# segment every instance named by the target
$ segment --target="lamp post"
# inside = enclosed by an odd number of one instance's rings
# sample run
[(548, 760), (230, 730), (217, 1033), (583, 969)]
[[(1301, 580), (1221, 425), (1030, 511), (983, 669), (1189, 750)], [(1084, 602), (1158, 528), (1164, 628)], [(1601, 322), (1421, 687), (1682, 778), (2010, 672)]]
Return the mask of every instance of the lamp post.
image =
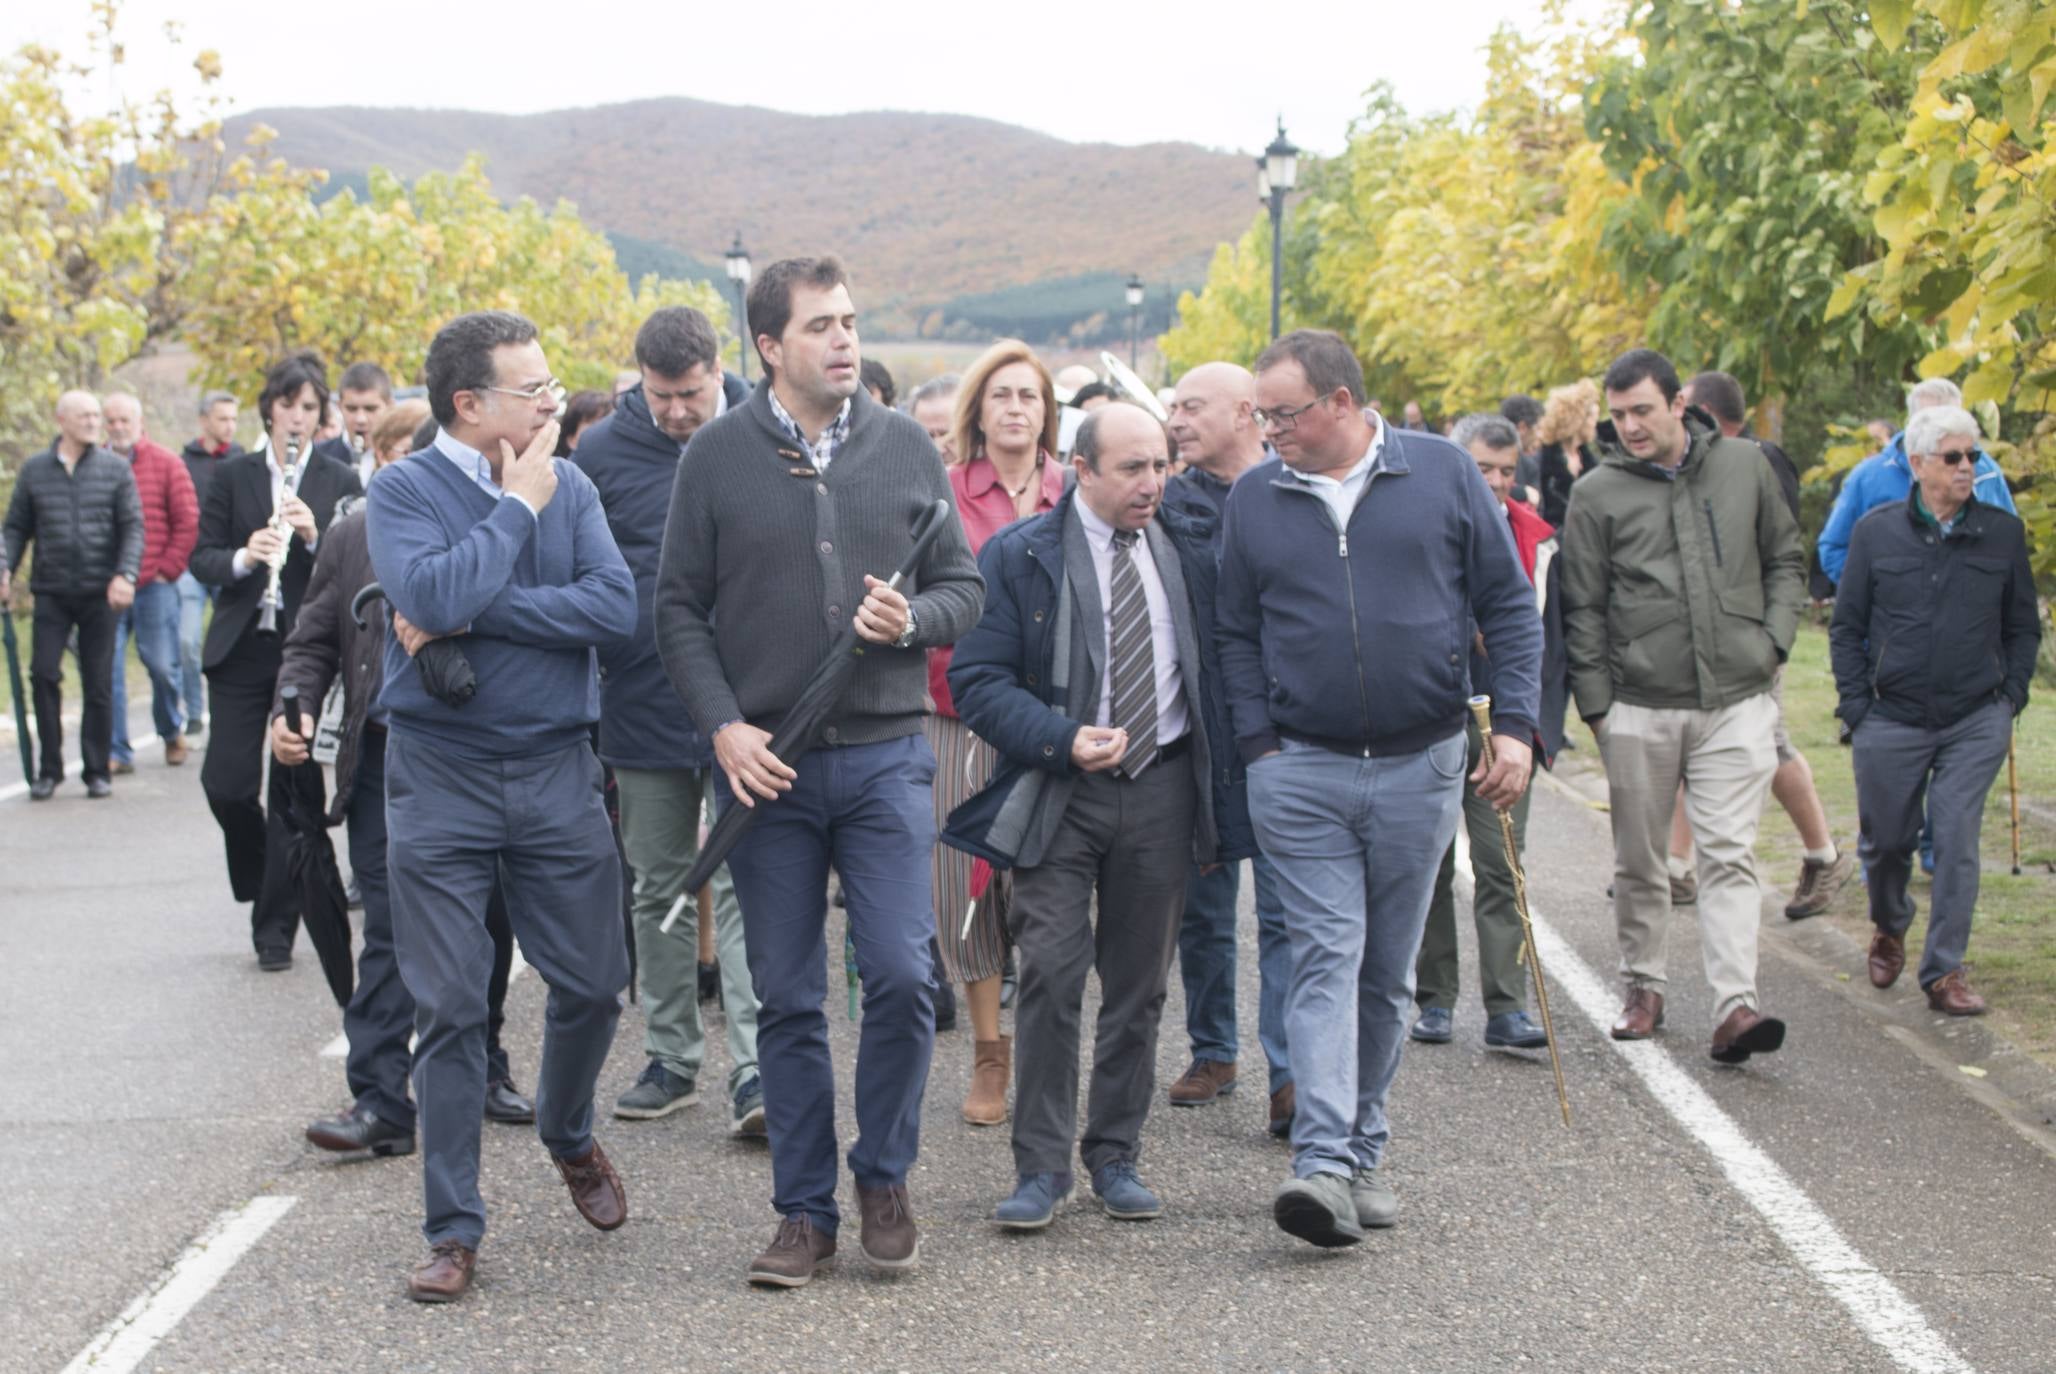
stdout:
[(732, 245), (725, 255), (726, 274), (734, 286), (737, 300), (736, 316), (739, 333), (739, 363), (743, 380), (748, 382), (749, 372), (747, 358), (751, 345), (746, 296), (751, 276), (751, 262), (738, 230)]
[(1144, 297), (1144, 284), (1138, 274), (1132, 273), (1125, 286), (1125, 296), (1130, 315), (1130, 370), (1136, 369), (1139, 343), (1139, 313)]
[(1275, 137), (1258, 163), (1258, 186), (1260, 198), (1266, 201), (1270, 211), (1272, 248), (1272, 275), (1270, 335), (1273, 341), (1279, 336), (1282, 287), (1282, 232), (1286, 197), (1294, 187), (1299, 151), (1286, 137), (1280, 116)]

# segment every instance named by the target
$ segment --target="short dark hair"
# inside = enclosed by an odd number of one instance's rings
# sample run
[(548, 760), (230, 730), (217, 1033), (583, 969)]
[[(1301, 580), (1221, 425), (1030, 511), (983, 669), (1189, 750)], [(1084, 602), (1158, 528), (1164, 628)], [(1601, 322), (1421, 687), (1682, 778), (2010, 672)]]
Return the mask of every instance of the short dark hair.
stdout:
[(883, 363), (871, 358), (863, 358), (860, 364), (860, 382), (863, 387), (876, 390), (882, 404), (889, 408), (896, 406), (897, 388), (891, 372)]
[(433, 417), (443, 427), (455, 421), (454, 395), (460, 391), (478, 391), (496, 384), (497, 375), (492, 353), (501, 346), (528, 343), (538, 338), (537, 327), (523, 315), (507, 311), (481, 311), (462, 315), (446, 323), (433, 337), (424, 366), (424, 378)]
[(1538, 424), (1545, 412), (1542, 403), (1535, 398), (1523, 393), (1506, 396), (1502, 401), (1499, 413), (1503, 418), (1517, 426)]
[(360, 361), (350, 365), (342, 374), (338, 386), (338, 391), (377, 391), (386, 401), (391, 401), (393, 394), (392, 382), (388, 373), (378, 364), (367, 361)]
[(671, 306), (654, 311), (639, 328), (634, 345), (634, 356), (639, 367), (668, 378), (682, 377), (696, 368), (715, 364), (720, 348), (711, 321), (700, 311), (688, 306)]
[(1719, 421), (1730, 424), (1741, 424), (1746, 418), (1745, 394), (1739, 381), (1731, 374), (1720, 371), (1705, 371), (1694, 376), (1689, 384), (1694, 404), (1708, 411)]
[(1607, 368), (1602, 385), (1605, 392), (1620, 392), (1629, 390), (1645, 380), (1654, 380), (1666, 402), (1674, 400), (1682, 387), (1674, 366), (1662, 353), (1646, 348), (1638, 348), (1621, 355)]
[(1325, 399), (1339, 389), (1346, 389), (1357, 407), (1365, 405), (1367, 391), (1360, 363), (1347, 343), (1339, 334), (1327, 330), (1299, 329), (1282, 336), (1266, 348), (1258, 358), (1255, 371), (1260, 373), (1288, 361), (1297, 362), (1318, 398)]
[(1070, 404), (1076, 407), (1082, 407), (1084, 402), (1097, 398), (1103, 397), (1111, 401), (1122, 399), (1120, 392), (1104, 381), (1095, 380), (1080, 387), (1073, 393)]
[(268, 434), (271, 428), (273, 407), (277, 402), (297, 397), (303, 388), (312, 385), (323, 415), (327, 413), (330, 395), (326, 380), (325, 365), (319, 354), (311, 350), (303, 350), (292, 354), (274, 364), (267, 373), (257, 404), (258, 415), (261, 427)]
[(1118, 406), (1124, 406), (1150, 418), (1165, 435), (1168, 452), (1175, 452), (1175, 444), (1171, 441), (1167, 427), (1148, 411), (1132, 402), (1117, 398), (1107, 406), (1086, 413), (1074, 436), (1070, 453), (1072, 457), (1083, 459), (1088, 467), (1097, 474), (1099, 468), (1100, 446), (1097, 432), (1104, 418)]
[(615, 407), (615, 397), (608, 391), (589, 389), (570, 394), (559, 416), (560, 431), (555, 457), (567, 457), (573, 450), (573, 443), (583, 428), (611, 414)]
[[(748, 291), (746, 311), (752, 346), (763, 335), (780, 340), (791, 319), (791, 296), (794, 285), (805, 284), (824, 290), (839, 285), (848, 286), (846, 269), (838, 258), (831, 255), (817, 258), (791, 258), (778, 260), (763, 270)], [(758, 347), (758, 353), (768, 376), (776, 370)]]

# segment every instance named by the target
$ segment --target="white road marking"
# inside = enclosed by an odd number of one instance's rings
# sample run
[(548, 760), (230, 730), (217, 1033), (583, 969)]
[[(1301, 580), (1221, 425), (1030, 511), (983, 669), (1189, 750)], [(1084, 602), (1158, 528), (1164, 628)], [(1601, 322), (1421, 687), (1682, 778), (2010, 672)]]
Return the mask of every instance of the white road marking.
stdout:
[[(1530, 911), (1543, 970), (1552, 991), (1569, 997), (1607, 1044), (1619, 1054), (1659, 1104), (1716, 1160), (1732, 1185), (1773, 1230), (1795, 1258), (1850, 1314), (1859, 1328), (1908, 1374), (1975, 1374), (1974, 1370), (1927, 1322), (1917, 1306), (1843, 1238), (1832, 1221), (1769, 1155), (1750, 1141), (1739, 1126), (1655, 1041), (1623, 1042), (1609, 1036), (1618, 997), (1536, 911), (1531, 898)], [(1469, 844), (1460, 821), (1456, 835), (1458, 884), (1471, 886)]]
[(141, 1364), (155, 1347), (298, 1200), (292, 1196), (259, 1196), (245, 1205), (222, 1214), (168, 1268), (65, 1367), (64, 1374), (126, 1374)]
[[(339, 1033), (319, 1051), (319, 1057), (334, 1059), (346, 1058), (348, 1053), (348, 1042), (346, 1033)], [(514, 982), (529, 966), (522, 955), (517, 940), (510, 967), (508, 980), (510, 988)], [(414, 1043), (414, 1037), (410, 1035), (410, 1053)]]

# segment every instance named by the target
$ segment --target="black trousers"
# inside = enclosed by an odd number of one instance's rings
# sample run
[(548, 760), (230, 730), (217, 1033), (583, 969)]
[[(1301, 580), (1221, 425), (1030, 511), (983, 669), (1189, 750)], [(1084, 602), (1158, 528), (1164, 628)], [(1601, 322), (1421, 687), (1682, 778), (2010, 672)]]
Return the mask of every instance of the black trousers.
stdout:
[(211, 725), (201, 776), (202, 787), (223, 834), (232, 892), (236, 901), (250, 901), (253, 945), (259, 951), (292, 949), (300, 918), (299, 901), (286, 871), (287, 833), (283, 817), (297, 787), (304, 793), (299, 804), (306, 815), (322, 814), (325, 788), (319, 768), (271, 769), (266, 783), (270, 711), (280, 659), (278, 642), (252, 634), (244, 638), (224, 661), (208, 671)]
[(35, 593), (32, 629), (31, 678), (42, 778), (62, 781), (64, 774), (61, 697), (62, 658), (74, 627), (79, 635), (76, 651), (84, 700), (80, 725), (81, 778), (108, 779), (112, 729), (112, 653), (117, 617), (103, 591), (71, 595)]

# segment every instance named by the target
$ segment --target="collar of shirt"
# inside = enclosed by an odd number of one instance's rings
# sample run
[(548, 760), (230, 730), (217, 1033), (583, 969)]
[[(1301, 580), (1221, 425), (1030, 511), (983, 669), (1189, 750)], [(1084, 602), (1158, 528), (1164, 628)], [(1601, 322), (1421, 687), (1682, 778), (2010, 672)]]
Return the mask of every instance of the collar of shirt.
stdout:
[(504, 495), (503, 489), (493, 480), (489, 461), (483, 453), (451, 435), (447, 429), (439, 427), (432, 445), (480, 489), (497, 499)]
[(768, 400), (774, 417), (784, 431), (811, 454), (818, 469), (825, 470), (848, 433), (853, 398), (846, 398), (835, 419), (824, 428), (819, 438), (811, 443), (805, 437), (800, 425), (781, 404), (774, 388), (767, 383), (766, 388)]
[(1375, 417), (1375, 412), (1366, 412), (1366, 417), (1373, 419), (1374, 433), (1364, 457), (1340, 478), (1303, 472), (1287, 465), (1285, 471), (1291, 476), (1310, 486), (1346, 490), (1354, 484), (1359, 485), (1372, 473), (1382, 469), (1386, 428), (1381, 419)]
[(1116, 531), (1110, 524), (1099, 516), (1083, 498), (1073, 502), (1089, 544), (1095, 554), (1104, 557), (1110, 553)]
[[(260, 449), (275, 487), (279, 485), (284, 474), (268, 436), (263, 441)], [(301, 458), (294, 475), (292, 490), (296, 496), (298, 488), (304, 478), (312, 448), (311, 444), (302, 449)]]

